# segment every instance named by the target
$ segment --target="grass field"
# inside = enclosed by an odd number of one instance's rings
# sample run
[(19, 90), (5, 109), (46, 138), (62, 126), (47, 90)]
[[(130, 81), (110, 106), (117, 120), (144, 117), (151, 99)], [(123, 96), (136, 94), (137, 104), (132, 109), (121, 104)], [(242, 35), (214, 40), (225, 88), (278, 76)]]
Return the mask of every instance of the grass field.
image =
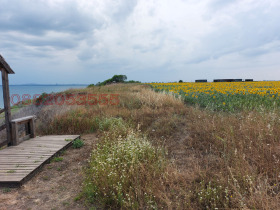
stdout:
[[(75, 105), (27, 107), (23, 108), (25, 113), (36, 110), (38, 119), (36, 123), (38, 135), (63, 134), (87, 134), (96, 133), (98, 140), (89, 153), (80, 155), (87, 156), (88, 162), (84, 170), (75, 172), (83, 176), (83, 184), (76, 183), (75, 179), (71, 180), (71, 185), (79, 188), (81, 192), (68, 201), (72, 206), (74, 202), (83, 202), (84, 208), (151, 209), (231, 209), (277, 209), (280, 205), (280, 117), (278, 103), (278, 95), (279, 83), (275, 82), (263, 83), (251, 83), (197, 84), (191, 83), (151, 84), (157, 90), (168, 90), (168, 92), (160, 91), (154, 91), (149, 85), (119, 84), (75, 90), (70, 93), (97, 94), (119, 94), (119, 101), (118, 105)], [(258, 94), (257, 88), (261, 90), (262, 94)]]

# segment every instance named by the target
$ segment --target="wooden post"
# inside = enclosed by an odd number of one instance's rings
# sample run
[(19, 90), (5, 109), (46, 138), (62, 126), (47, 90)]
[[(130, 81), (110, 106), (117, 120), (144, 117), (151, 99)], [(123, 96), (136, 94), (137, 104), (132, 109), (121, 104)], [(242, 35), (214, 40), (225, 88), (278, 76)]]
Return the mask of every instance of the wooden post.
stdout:
[(35, 121), (34, 123), (35, 119), (36, 118), (32, 118), (29, 122), (30, 136), (30, 138), (35, 138), (36, 137), (35, 126)]
[(8, 145), (10, 145), (12, 144), (11, 137), (11, 123), (10, 125), (11, 120), (11, 116), (10, 99), (9, 84), (8, 75), (7, 71), (6, 71), (3, 69), (1, 69), (2, 75), (2, 80), (3, 96), (4, 102), (5, 116), (5, 120), (7, 136)]
[(11, 128), (12, 126), (12, 138), (11, 145), (15, 146), (19, 144), (18, 128), (18, 124), (17, 123), (13, 123), (12, 121), (11, 125), (12, 124)]

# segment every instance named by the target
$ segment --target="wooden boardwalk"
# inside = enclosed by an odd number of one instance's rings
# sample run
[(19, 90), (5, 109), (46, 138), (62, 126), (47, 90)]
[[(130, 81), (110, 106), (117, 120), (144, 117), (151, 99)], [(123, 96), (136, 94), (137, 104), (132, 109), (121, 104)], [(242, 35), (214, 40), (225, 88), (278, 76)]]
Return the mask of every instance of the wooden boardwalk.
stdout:
[(68, 147), (73, 143), (71, 142), (81, 136), (75, 135), (55, 135), (49, 136), (37, 137), (23, 142), (17, 146), (13, 146), (5, 148), (2, 150), (0, 150), (0, 187), (17, 187), (21, 186), (24, 182), (28, 181), (38, 170), (54, 156), (59, 152), (64, 149)]

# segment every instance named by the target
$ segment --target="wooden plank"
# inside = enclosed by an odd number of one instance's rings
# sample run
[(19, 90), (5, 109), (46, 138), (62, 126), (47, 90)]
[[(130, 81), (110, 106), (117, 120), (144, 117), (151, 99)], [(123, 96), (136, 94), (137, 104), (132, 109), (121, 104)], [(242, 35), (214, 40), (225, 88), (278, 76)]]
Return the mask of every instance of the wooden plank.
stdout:
[[(27, 152), (23, 150), (22, 150), (20, 154), (23, 155), (30, 155), (35, 154), (37, 153), (33, 153)], [(44, 152), (44, 155), (52, 154), (53, 151), (48, 151), (50, 152)], [(5, 150), (5, 152), (1, 153), (2, 154), (9, 155), (13, 155), (9, 152), (8, 154)], [(14, 155), (17, 156), (17, 154)], [(18, 152), (17, 149), (16, 151)], [(39, 152), (41, 152), (40, 150)]]
[(2, 161), (1, 159), (1, 163), (0, 165), (20, 165), (24, 164), (25, 166), (25, 164), (32, 165), (39, 165), (41, 161), (42, 162), (43, 162), (51, 157), (50, 155), (48, 158), (40, 159), (35, 159), (21, 160), (23, 161), (18, 160)]
[[(4, 153), (0, 153), (0, 157), (27, 157), (28, 156), (29, 158), (30, 154), (31, 153), (27, 154), (29, 153), (25, 153), (21, 154), (23, 153), (17, 154)], [(40, 153), (36, 154), (36, 153), (31, 156), (47, 156), (50, 155), (45, 153), (43, 154), (38, 154)]]
[(11, 171), (15, 170), (16, 171), (20, 170), (29, 171), (27, 170), (32, 171), (34, 169), (34, 165), (32, 168), (32, 166), (26, 167), (10, 167), (6, 166), (5, 168), (4, 165), (1, 169), (1, 171)]
[(36, 163), (37, 164), (33, 163), (27, 163), (25, 164), (4, 164), (0, 165), (1, 167), (1, 169), (6, 169), (8, 168), (17, 170), (15, 169), (32, 169), (33, 171), (34, 167), (36, 167), (39, 165)]
[(52, 157), (62, 150), (68, 147), (72, 144), (72, 141), (65, 141), (65, 139), (70, 139), (74, 140), (80, 137), (77, 135), (69, 135), (65, 136), (57, 136), (37, 137), (24, 142), (17, 146), (8, 147), (0, 151), (0, 187), (17, 187), (21, 186), (24, 182), (28, 181), (34, 174), (38, 172), (41, 167), (46, 163), (49, 162)]
[(9, 155), (1, 156), (0, 158), (2, 159), (6, 157), (10, 159), (13, 158), (29, 158), (33, 157), (32, 158), (38, 157), (42, 158), (40, 157), (47, 157), (51, 155), (52, 153), (50, 154), (38, 154), (32, 155), (28, 154), (22, 155), (13, 156)]
[[(26, 146), (31, 146), (29, 147), (24, 147), (20, 145), (19, 146), (18, 148), (13, 148), (18, 150), (23, 149), (27, 151), (34, 151), (34, 150), (36, 151), (37, 149), (41, 150), (39, 149), (44, 150), (55, 149), (63, 145), (66, 145), (64, 144), (47, 145), (44, 145), (40, 144), (34, 145), (30, 144), (26, 144)], [(67, 143), (66, 141), (65, 143)]]
[(4, 162), (21, 161), (20, 162), (28, 161), (41, 160), (47, 159), (49, 156), (38, 156), (34, 157), (30, 156), (31, 157), (9, 157), (9, 160), (7, 161), (8, 160), (4, 160), (6, 159), (2, 157), (1, 160), (2, 164)]
[(22, 159), (24, 161), (28, 160), (27, 159), (31, 161), (32, 160), (41, 160), (46, 159), (50, 156), (41, 156), (31, 157), (33, 156), (27, 157), (28, 156), (22, 157), (18, 157), (18, 156), (16, 157), (9, 157), (9, 160), (7, 161), (5, 161), (5, 158), (4, 157), (0, 158), (1, 162), (6, 162), (18, 161)]
[(29, 170), (31, 169), (19, 169), (21, 170), (17, 169), (10, 170), (8, 169), (4, 169), (0, 170), (0, 175), (15, 176), (16, 176), (20, 174), (27, 174), (33, 171), (33, 169)]
[(61, 147), (57, 146), (57, 147), (50, 148), (38, 147), (22, 148), (17, 148), (13, 150), (10, 151), (16, 151), (21, 152), (19, 151), (24, 151), (28, 153), (33, 154), (43, 151), (47, 152), (51, 152), (50, 153), (58, 149), (59, 148)]
[(12, 182), (19, 182), (23, 179), (20, 177), (19, 178), (17, 177), (3, 176), (1, 178), (1, 182), (4, 183), (0, 186), (4, 185), (2, 186), (8, 186), (3, 184), (5, 184), (5, 182), (9, 182), (7, 183)]
[(0, 53), (0, 70), (3, 71), (4, 71), (10, 74), (14, 74), (14, 72), (9, 65), (2, 56)]
[(13, 150), (9, 150), (6, 152), (13, 151), (23, 151), (31, 153), (35, 153), (41, 151), (48, 151), (53, 152), (51, 151), (55, 150), (61, 146), (48, 147), (44, 147), (36, 146), (34, 147), (30, 146), (30, 148), (26, 148), (22, 147), (18, 148), (14, 148)]
[(2, 159), (0, 160), (2, 165), (3, 163), (4, 165), (8, 164), (15, 165), (11, 163), (17, 163), (21, 162), (24, 163), (28, 164), (27, 163), (36, 165), (38, 161), (39, 162), (43, 161), (49, 158), (50, 157), (52, 156), (50, 155), (48, 156), (44, 156), (43, 158), (39, 157), (33, 158), (22, 158), (22, 160), (15, 159), (11, 159), (8, 161), (6, 161)]
[(33, 116), (28, 116), (20, 118), (15, 119), (10, 122), (14, 123), (19, 123), (17, 124), (23, 123), (35, 118), (37, 116), (31, 115)]

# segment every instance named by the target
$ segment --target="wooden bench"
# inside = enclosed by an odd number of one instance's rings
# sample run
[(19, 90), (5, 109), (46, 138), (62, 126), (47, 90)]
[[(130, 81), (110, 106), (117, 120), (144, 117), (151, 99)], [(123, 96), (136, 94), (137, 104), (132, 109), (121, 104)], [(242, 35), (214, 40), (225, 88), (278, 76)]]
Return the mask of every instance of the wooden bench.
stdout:
[[(23, 141), (31, 138), (35, 138), (35, 129), (34, 122), (36, 118), (36, 116), (28, 116), (26, 117), (15, 119), (11, 121), (12, 131), (12, 145), (16, 146), (17, 145)], [(19, 136), (18, 129), (18, 125), (20, 124), (25, 124), (25, 126), (26, 136), (20, 139)]]

